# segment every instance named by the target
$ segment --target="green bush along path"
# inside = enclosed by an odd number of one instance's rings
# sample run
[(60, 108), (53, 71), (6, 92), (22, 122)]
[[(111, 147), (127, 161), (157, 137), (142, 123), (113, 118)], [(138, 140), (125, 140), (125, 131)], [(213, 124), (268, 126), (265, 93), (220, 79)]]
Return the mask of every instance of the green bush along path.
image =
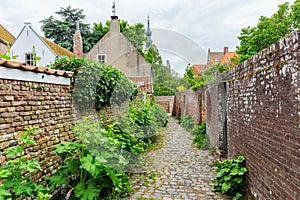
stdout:
[(134, 199), (138, 200), (161, 199), (165, 200), (170, 199), (177, 199), (218, 200), (226, 200), (231, 198), (220, 193), (216, 193), (212, 192), (212, 180), (215, 176), (216, 167), (213, 167), (214, 157), (209, 155), (210, 151), (205, 150), (200, 150), (196, 147), (192, 145), (194, 135), (192, 135), (182, 128), (175, 119), (170, 118), (167, 128), (161, 133), (160, 137), (163, 138), (161, 144), (154, 148), (145, 155), (145, 159), (147, 162), (146, 166), (132, 175), (133, 191), (130, 197), (122, 198), (125, 199)]

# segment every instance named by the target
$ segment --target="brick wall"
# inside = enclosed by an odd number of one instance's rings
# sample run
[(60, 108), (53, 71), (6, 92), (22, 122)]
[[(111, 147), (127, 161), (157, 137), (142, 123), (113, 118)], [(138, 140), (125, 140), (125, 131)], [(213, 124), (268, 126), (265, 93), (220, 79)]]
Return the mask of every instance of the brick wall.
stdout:
[(170, 113), (172, 113), (173, 109), (174, 101), (174, 96), (155, 96), (155, 100), (157, 104), (164, 108), (165, 112)]
[(195, 125), (198, 125), (205, 121), (204, 96), (204, 91), (202, 88), (195, 91), (193, 90), (188, 90), (176, 93), (174, 101), (174, 103), (172, 115), (178, 117), (187, 115), (191, 115), (195, 121)]
[[(266, 199), (270, 200), (285, 199), (300, 199), (300, 107), (300, 65), (300, 30), (297, 30), (278, 42), (260, 52), (256, 55), (223, 75), (218, 84), (214, 83), (214, 91), (218, 90), (219, 83), (226, 82), (226, 90), (228, 113), (228, 128), (223, 131), (228, 134), (228, 158), (234, 158), (240, 155), (245, 155), (248, 172), (247, 173), (247, 186), (249, 193), (253, 199)], [(210, 118), (216, 118), (220, 113), (219, 109), (216, 113), (211, 112)], [(210, 91), (210, 99), (217, 98), (216, 92), (213, 96)], [(215, 102), (211, 107), (218, 106)], [(215, 126), (220, 126), (219, 120)], [(226, 103), (223, 105), (226, 110)], [(215, 133), (209, 132), (210, 135)]]
[[(0, 151), (3, 152), (6, 148), (11, 147), (16, 145), (16, 137), (19, 131), (23, 131), (25, 127), (37, 127), (39, 128), (34, 138), (38, 145), (26, 148), (27, 156), (28, 156), (39, 161), (43, 169), (30, 177), (34, 180), (42, 181), (44, 176), (47, 176), (54, 173), (60, 162), (53, 150), (54, 150), (54, 145), (62, 141), (66, 141), (74, 138), (74, 135), (70, 131), (74, 122), (74, 116), (72, 108), (71, 85), (35, 82), (20, 80), (11, 80), (1, 77), (3, 74), (0, 70)], [(6, 158), (2, 154), (0, 157), (0, 164), (5, 164)], [(25, 76), (28, 71), (16, 70)], [(40, 73), (35, 73), (44, 76), (47, 74)], [(1, 70), (5, 68), (5, 66), (1, 66)], [(55, 75), (51, 78), (57, 78)]]

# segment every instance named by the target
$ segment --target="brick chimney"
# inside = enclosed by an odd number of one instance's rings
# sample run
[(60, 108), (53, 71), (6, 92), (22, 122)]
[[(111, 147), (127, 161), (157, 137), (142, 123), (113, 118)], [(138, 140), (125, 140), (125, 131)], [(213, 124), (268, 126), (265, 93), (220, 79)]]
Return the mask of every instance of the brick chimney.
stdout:
[(76, 29), (73, 40), (73, 53), (74, 53), (76, 57), (83, 57), (83, 44), (81, 34), (79, 27), (79, 21), (76, 21)]
[(228, 53), (228, 47), (225, 46), (224, 49), (224, 53), (223, 51), (224, 55), (227, 53)]

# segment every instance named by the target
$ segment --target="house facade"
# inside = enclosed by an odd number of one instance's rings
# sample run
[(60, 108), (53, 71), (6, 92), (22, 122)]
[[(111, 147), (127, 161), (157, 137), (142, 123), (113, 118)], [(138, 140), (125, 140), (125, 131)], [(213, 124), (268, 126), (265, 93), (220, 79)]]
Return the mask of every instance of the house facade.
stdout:
[(49, 40), (43, 37), (38, 35), (32, 27), (31, 23), (25, 22), (23, 28), (15, 40), (11, 47), (11, 56), (19, 55), (16, 61), (23, 62), (29, 65), (44, 66), (48, 64), (53, 63), (57, 57), (63, 56), (68, 57), (72, 57), (75, 55), (69, 51)]
[(124, 73), (128, 77), (151, 77), (151, 64), (146, 61), (146, 60), (131, 43), (120, 31), (120, 27), (119, 22), (117, 16), (111, 16), (110, 29), (91, 50), (86, 54), (86, 58), (110, 65)]

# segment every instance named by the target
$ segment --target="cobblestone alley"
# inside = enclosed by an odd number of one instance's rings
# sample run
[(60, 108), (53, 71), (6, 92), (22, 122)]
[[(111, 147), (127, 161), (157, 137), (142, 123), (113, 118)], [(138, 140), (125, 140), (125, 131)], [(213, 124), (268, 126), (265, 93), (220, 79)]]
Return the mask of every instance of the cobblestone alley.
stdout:
[(217, 200), (230, 199), (219, 193), (213, 193), (212, 190), (211, 181), (215, 175), (215, 168), (211, 166), (214, 160), (213, 156), (209, 155), (209, 151), (204, 151), (192, 146), (193, 136), (182, 128), (175, 119), (171, 118), (170, 117), (168, 126), (164, 132), (162, 133), (163, 141), (158, 147), (147, 153), (146, 158), (147, 162), (146, 173), (137, 173), (133, 175), (133, 192), (131, 196), (127, 198), (131, 200), (160, 199), (166, 200), (177, 199)]

